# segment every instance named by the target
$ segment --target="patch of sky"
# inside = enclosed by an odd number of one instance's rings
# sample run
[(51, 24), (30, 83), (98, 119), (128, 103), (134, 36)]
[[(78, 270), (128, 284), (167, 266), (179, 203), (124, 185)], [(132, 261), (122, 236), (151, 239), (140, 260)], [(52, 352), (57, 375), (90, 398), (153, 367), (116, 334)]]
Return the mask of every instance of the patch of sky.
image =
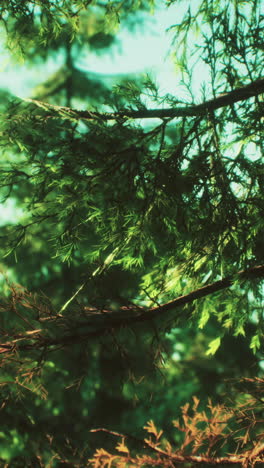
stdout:
[[(92, 51), (80, 53), (75, 66), (80, 70), (103, 78), (113, 83), (123, 75), (134, 75), (145, 71), (156, 77), (160, 88), (160, 92), (168, 92), (175, 93), (177, 89), (177, 80), (173, 63), (170, 56), (171, 50), (172, 32), (167, 31), (173, 23), (180, 22), (185, 9), (182, 5), (172, 5), (167, 9), (162, 1), (163, 6), (158, 9), (152, 16), (148, 14), (146, 29), (141, 28), (131, 31), (121, 27), (117, 37), (120, 47), (113, 45), (106, 53), (98, 55)], [(30, 96), (34, 87), (57, 71), (64, 64), (64, 56), (62, 52), (55, 56), (50, 56), (46, 62), (29, 67), (28, 64), (14, 64), (7, 51), (2, 48), (1, 53), (2, 58), (0, 69), (1, 73), (0, 82), (0, 87), (4, 88), (16, 95), (23, 98)]]
[(13, 224), (17, 223), (18, 220), (24, 216), (24, 211), (16, 205), (16, 201), (12, 198), (8, 198), (5, 202), (1, 203), (0, 214), (0, 226), (3, 226), (7, 224)]

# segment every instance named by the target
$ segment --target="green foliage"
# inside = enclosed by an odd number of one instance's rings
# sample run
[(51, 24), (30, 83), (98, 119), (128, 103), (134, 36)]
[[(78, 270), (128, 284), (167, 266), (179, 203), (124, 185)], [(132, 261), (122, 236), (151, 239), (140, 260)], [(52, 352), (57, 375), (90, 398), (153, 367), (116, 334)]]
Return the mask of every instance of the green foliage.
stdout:
[(92, 49), (100, 53), (100, 49), (108, 48), (115, 40), (115, 34), (121, 22), (126, 22), (128, 26), (132, 27), (140, 21), (137, 17), (138, 10), (152, 11), (156, 0), (123, 1), (73, 0), (60, 0), (55, 2), (51, 0), (44, 1), (18, 0), (7, 1), (3, 0), (0, 6), (0, 19), (6, 33), (6, 45), (15, 57), (28, 57), (33, 60), (46, 59), (50, 51), (56, 51), (68, 43), (72, 43), (77, 38), (76, 46), (79, 50), (88, 43)]
[[(208, 457), (222, 456), (224, 464), (231, 452), (242, 467), (264, 462), (261, 447), (263, 417), (259, 394), (263, 382), (259, 376), (263, 365), (263, 181), (263, 80), (261, 76), (263, 65), (262, 17), (259, 1), (202, 1), (188, 5), (182, 20), (170, 29), (175, 33), (173, 58), (182, 78), (177, 96), (161, 93), (155, 78), (145, 74), (110, 78), (81, 70), (78, 59), (93, 50), (102, 55), (117, 42), (117, 28), (139, 26), (154, 7), (155, 1), (47, 1), (1, 1), (0, 14), (10, 52), (22, 54), (27, 64), (36, 67), (52, 54), (58, 65), (56, 72), (43, 80), (33, 91), (33, 99), (23, 99), (1, 90), (1, 141), (0, 192), (2, 202), (15, 206), (19, 213), (1, 221), (1, 278), (2, 295), (0, 303), (1, 409), (0, 459), (11, 466), (89, 466), (121, 466), (166, 466), (208, 463)], [(224, 102), (214, 110), (208, 107), (192, 114), (201, 101), (216, 100), (221, 93), (226, 93)], [(166, 108), (182, 110), (184, 117), (138, 118), (137, 112), (146, 117), (157, 117), (157, 112)], [(135, 433), (136, 440), (146, 420), (147, 438), (131, 447), (127, 445), (127, 433)], [(114, 456), (107, 435), (111, 428), (120, 431), (121, 438)], [(202, 403), (211, 396), (207, 407), (195, 399), (192, 406), (185, 405), (195, 393)], [(243, 392), (229, 382), (242, 377)], [(232, 405), (223, 404), (225, 390), (232, 399)], [(200, 66), (206, 78), (204, 83), (198, 81)], [(170, 423), (174, 415), (181, 422), (175, 422), (176, 434)], [(251, 83), (251, 95), (245, 95), (245, 86)], [(88, 432), (95, 427), (107, 428), (102, 432)], [(237, 102), (232, 101), (233, 92), (240, 94)], [(155, 421), (164, 431), (156, 430)]]

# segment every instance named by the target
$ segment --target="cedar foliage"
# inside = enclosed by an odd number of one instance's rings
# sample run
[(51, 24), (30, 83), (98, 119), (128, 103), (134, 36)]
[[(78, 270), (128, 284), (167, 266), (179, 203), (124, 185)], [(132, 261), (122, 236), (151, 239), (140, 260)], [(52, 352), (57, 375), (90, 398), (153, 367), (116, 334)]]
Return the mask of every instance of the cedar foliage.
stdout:
[[(56, 72), (33, 90), (31, 98), (25, 99), (1, 90), (1, 144), (0, 191), (3, 202), (10, 200), (21, 212), (1, 225), (2, 283), (1, 310), (1, 387), (3, 429), (0, 456), (5, 466), (179, 466), (234, 465), (245, 467), (263, 463), (263, 426), (261, 362), (263, 357), (263, 210), (264, 165), (263, 160), (263, 16), (261, 0), (203, 0), (188, 4), (182, 19), (171, 26), (173, 59), (181, 79), (173, 94), (163, 94), (150, 74), (116, 77), (114, 85), (80, 68), (77, 57), (90, 51), (100, 54), (118, 41), (117, 30), (123, 26), (137, 31), (147, 19), (150, 11), (164, 2), (144, 1), (12, 1), (1, 1), (0, 15), (5, 44), (14, 58), (21, 57), (36, 68), (52, 55), (60, 64)], [(142, 439), (124, 434), (122, 425), (134, 433), (151, 410), (145, 402), (154, 393), (154, 405), (163, 407), (157, 415), (164, 428), (164, 437), (151, 420), (145, 427), (151, 438)], [(232, 377), (243, 380), (235, 385), (226, 383), (232, 402), (223, 400), (224, 380)], [(106, 433), (122, 437), (117, 447), (118, 454), (113, 454)], [(160, 370), (176, 389), (175, 393), (166, 385), (166, 395), (157, 374)], [(169, 424), (174, 416), (175, 406), (182, 423), (175, 422), (176, 436)], [(201, 62), (205, 76), (198, 89), (196, 80)], [(192, 407), (182, 404), (197, 391)], [(168, 8), (181, 2), (172, 0), (166, 3)], [(178, 362), (176, 368), (173, 358), (176, 349)], [(131, 438), (135, 446), (130, 449), (127, 442)]]

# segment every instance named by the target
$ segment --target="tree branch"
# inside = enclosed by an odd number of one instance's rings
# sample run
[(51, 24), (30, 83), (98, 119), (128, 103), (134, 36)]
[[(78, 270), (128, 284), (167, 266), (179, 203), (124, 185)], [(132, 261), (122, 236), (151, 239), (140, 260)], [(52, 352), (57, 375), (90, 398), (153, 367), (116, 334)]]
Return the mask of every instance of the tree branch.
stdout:
[[(101, 310), (84, 307), (81, 316), (83, 319), (74, 324), (74, 316), (69, 324), (69, 320), (62, 315), (39, 319), (40, 323), (44, 324), (43, 330), (40, 328), (11, 337), (9, 336), (9, 341), (3, 341), (0, 344), (0, 353), (5, 354), (17, 348), (27, 351), (34, 349), (40, 349), (61, 346), (67, 346), (87, 340), (87, 338), (95, 338), (122, 328), (134, 325), (141, 322), (151, 321), (161, 317), (165, 312), (179, 308), (201, 298), (230, 287), (235, 281), (246, 280), (264, 277), (264, 265), (259, 265), (248, 269), (240, 271), (236, 274), (202, 287), (162, 305), (147, 309), (142, 307), (124, 306), (117, 311), (107, 310), (108, 309)], [(45, 333), (45, 323), (50, 324), (53, 322), (57, 330), (64, 330), (62, 334), (56, 337), (48, 337), (49, 333)], [(68, 335), (67, 331), (72, 331)]]
[(106, 318), (106, 327), (108, 318), (111, 322), (111, 328), (126, 326), (139, 322), (143, 322), (153, 320), (159, 317), (164, 313), (191, 303), (195, 300), (209, 295), (232, 286), (235, 281), (252, 279), (264, 277), (264, 265), (259, 265), (248, 269), (239, 271), (235, 275), (226, 277), (220, 280), (195, 290), (185, 295), (179, 297), (167, 303), (145, 310), (146, 309), (140, 310), (140, 308), (135, 309), (128, 307), (121, 307), (119, 312), (107, 311), (102, 312)]
[[(233, 466), (248, 467), (250, 463), (254, 463), (249, 466), (256, 466), (263, 463), (262, 455), (264, 451), (264, 445), (261, 444), (251, 451), (248, 450), (238, 454), (231, 454), (227, 456), (217, 457), (218, 456), (196, 455), (185, 455), (178, 453), (168, 453), (167, 451), (163, 450), (156, 445), (151, 443), (146, 439), (142, 440), (136, 437), (126, 434), (120, 433), (103, 428), (89, 430), (94, 433), (98, 432), (102, 432), (124, 439), (130, 439), (150, 449), (155, 452), (160, 456), (170, 460), (174, 463), (181, 464), (191, 463), (198, 467), (198, 465), (205, 466)], [(129, 458), (129, 456), (119, 455), (120, 457)], [(136, 465), (140, 467), (140, 464)]]
[(150, 309), (149, 313), (153, 314), (153, 317), (161, 312), (165, 312), (192, 302), (197, 299), (204, 297), (213, 293), (229, 287), (237, 280), (257, 278), (264, 276), (264, 265), (260, 265), (244, 270), (239, 271), (235, 275), (226, 277), (221, 280), (215, 282), (208, 285), (202, 287), (186, 295), (178, 297), (178, 298), (160, 306)]
[(110, 120), (114, 120), (130, 118), (134, 119), (141, 118), (165, 118), (201, 116), (206, 115), (207, 113), (223, 107), (229, 106), (237, 102), (245, 100), (258, 95), (264, 93), (264, 77), (249, 84), (226, 93), (222, 94), (215, 98), (200, 104), (183, 106), (174, 108), (158, 109), (127, 110), (118, 112), (106, 113), (78, 110), (60, 106), (54, 106), (50, 104), (31, 99), (24, 100), (35, 104), (40, 107), (56, 111), (72, 118), (79, 119), (94, 120), (92, 119)]

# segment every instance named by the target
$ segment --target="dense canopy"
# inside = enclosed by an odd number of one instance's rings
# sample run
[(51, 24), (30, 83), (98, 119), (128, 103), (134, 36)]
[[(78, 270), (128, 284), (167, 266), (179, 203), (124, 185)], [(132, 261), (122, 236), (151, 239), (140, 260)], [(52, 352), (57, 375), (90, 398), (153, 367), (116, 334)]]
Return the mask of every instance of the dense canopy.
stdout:
[[(16, 64), (22, 58), (27, 66), (38, 70), (52, 58), (58, 63), (55, 73), (47, 73), (26, 99), (1, 88), (1, 136), (0, 193), (3, 205), (14, 207), (0, 223), (2, 270), (0, 307), (1, 407), (0, 457), (3, 467), (49, 467), (218, 466), (252, 467), (264, 464), (263, 419), (264, 248), (263, 71), (263, 5), (261, 0), (138, 1), (1, 0), (0, 11), (2, 45)], [(148, 28), (151, 13), (171, 9), (171, 38), (170, 57), (175, 67), (175, 93), (164, 91), (153, 74), (140, 73), (104, 76), (79, 67), (79, 57), (107, 56), (118, 42), (120, 29), (143, 35)], [(144, 438), (143, 425), (149, 436)]]

